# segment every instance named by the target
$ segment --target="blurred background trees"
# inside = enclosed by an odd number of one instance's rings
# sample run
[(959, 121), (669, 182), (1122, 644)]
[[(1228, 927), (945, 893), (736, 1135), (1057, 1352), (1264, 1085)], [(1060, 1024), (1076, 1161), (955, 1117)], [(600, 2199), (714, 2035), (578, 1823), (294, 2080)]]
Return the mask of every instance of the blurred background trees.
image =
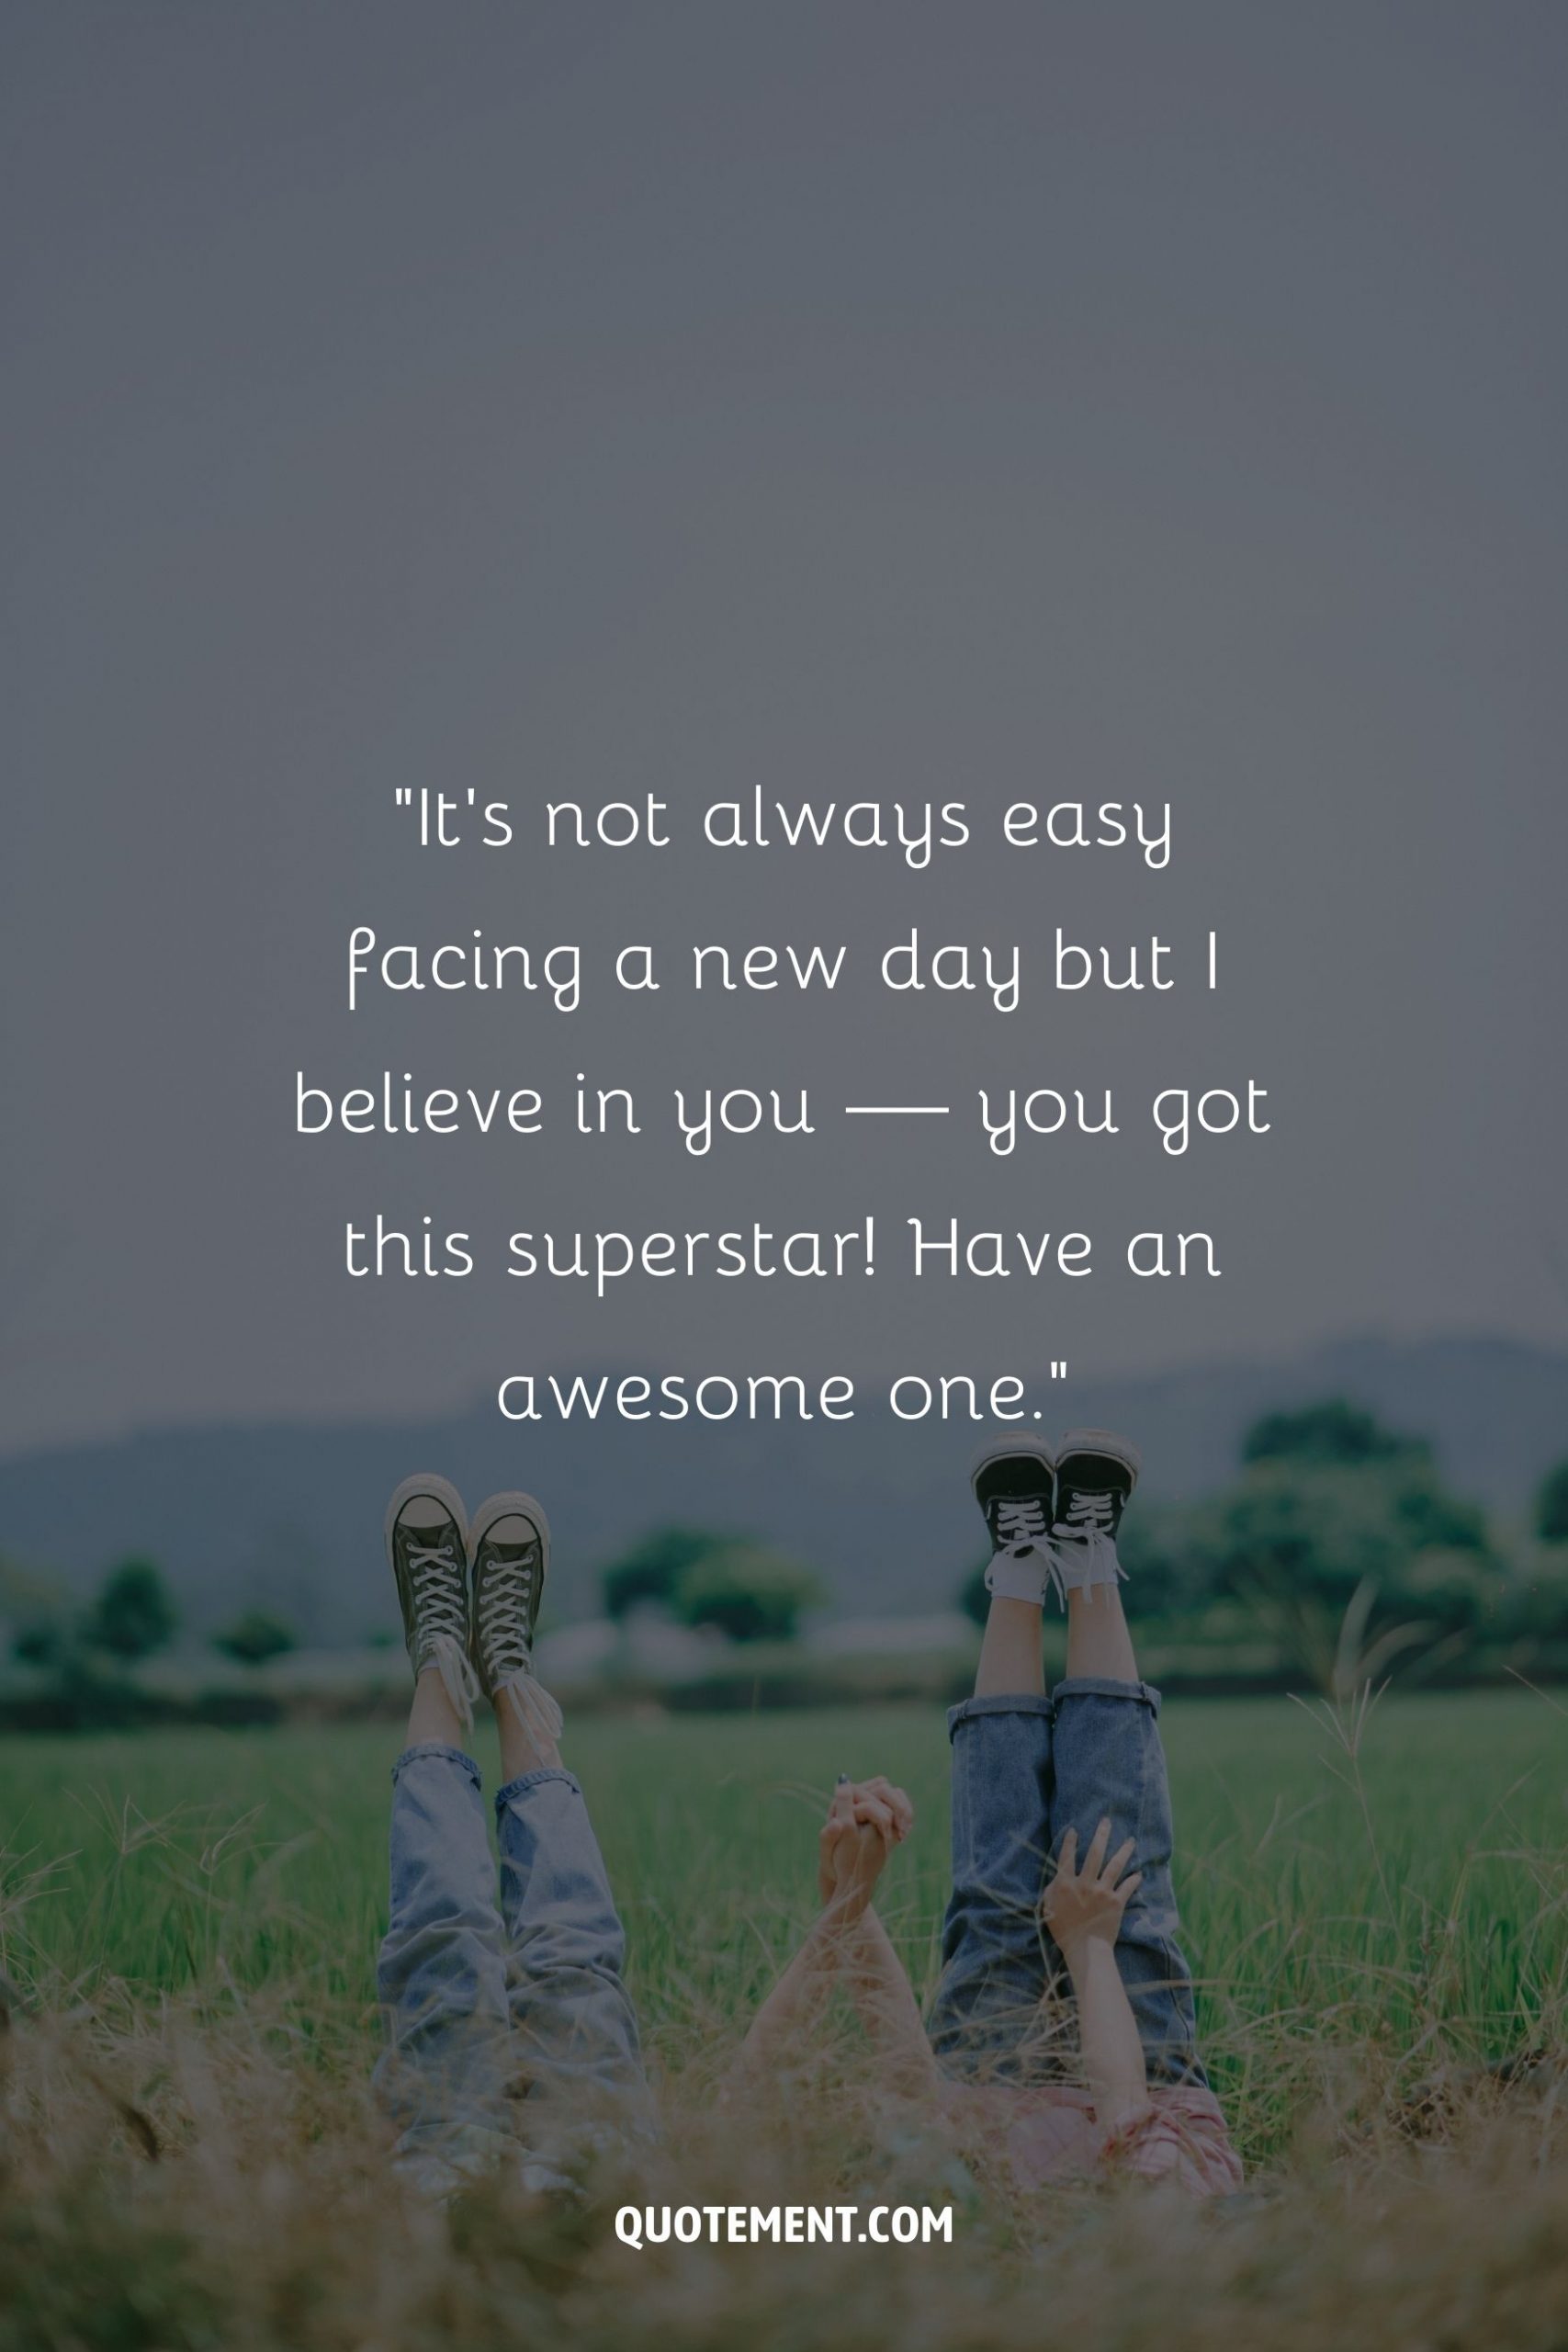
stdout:
[[(1329, 1396), (1292, 1409), (1265, 1411), (1240, 1433), (1228, 1481), (1188, 1498), (1141, 1491), (1121, 1533), (1139, 1646), (1152, 1678), (1203, 1690), (1344, 1689), (1398, 1671), (1411, 1681), (1568, 1680), (1568, 1457), (1514, 1511), (1488, 1516), (1439, 1465), (1429, 1442), (1341, 1396)], [(960, 1689), (972, 1672), (972, 1651), (953, 1618), (859, 1615), (843, 1591), (836, 1618), (807, 1623), (834, 1597), (810, 1567), (748, 1532), (674, 1521), (652, 1526), (601, 1571), (605, 1623), (581, 1619), (560, 1629), (562, 1671), (591, 1690), (707, 1693), (691, 1703), (798, 1703), (858, 1690)], [(294, 1593), (316, 1568), (283, 1537), (229, 1617), (185, 1628), (161, 1565), (141, 1554), (116, 1562), (87, 1598), (0, 1559), (0, 1711), (7, 1720), (60, 1727), (131, 1724), (174, 1716), (239, 1722), (331, 1702), (324, 1693), (381, 1692), (390, 1706), (401, 1684), (346, 1651), (340, 1677), (324, 1651), (266, 1673), (302, 1647)], [(983, 1562), (977, 1555), (955, 1599), (975, 1625), (987, 1616)], [(1062, 1621), (1055, 1609), (1046, 1618), (1051, 1673), (1061, 1671)]]
[(161, 1571), (153, 1562), (142, 1557), (130, 1558), (110, 1572), (80, 1622), (79, 1634), (84, 1646), (126, 1663), (141, 1660), (167, 1645), (178, 1626), (178, 1613)]
[[(1481, 1639), (1529, 1646), (1568, 1640), (1568, 1461), (1546, 1480), (1537, 1502), (1533, 1540), (1504, 1541), (1476, 1505), (1445, 1483), (1425, 1439), (1391, 1427), (1344, 1397), (1260, 1416), (1241, 1437), (1238, 1476), (1219, 1492), (1185, 1504), (1140, 1498), (1126, 1518), (1119, 1551), (1135, 1588), (1140, 1625), (1155, 1619), (1171, 1636), (1216, 1645), (1247, 1628), (1267, 1631), (1285, 1657), (1324, 1685), (1343, 1670), (1347, 1627), (1354, 1634), (1359, 1665), (1384, 1668), (1404, 1651), (1444, 1660)], [(960, 1588), (959, 1603), (977, 1623), (986, 1618), (983, 1562)]]
[(1556, 1465), (1543, 1483), (1537, 1502), (1536, 1531), (1540, 1540), (1549, 1544), (1568, 1544), (1568, 1457)]
[(744, 1538), (682, 1526), (654, 1529), (604, 1573), (605, 1614), (623, 1622), (636, 1608), (657, 1607), (687, 1626), (714, 1628), (736, 1642), (793, 1640), (803, 1613), (828, 1597), (817, 1576), (763, 1545)]
[(40, 1587), (34, 1594), (34, 1605), (17, 1619), (11, 1643), (12, 1658), (46, 1678), (44, 1710), (63, 1727), (107, 1725), (137, 1721), (145, 1712), (145, 1698), (133, 1679), (135, 1669), (169, 1645), (179, 1625), (179, 1614), (160, 1568), (149, 1559), (136, 1555), (110, 1569), (86, 1606), (73, 1609), (60, 1592)]
[(685, 1526), (665, 1526), (653, 1529), (604, 1570), (602, 1581), (605, 1614), (619, 1623), (640, 1606), (660, 1607), (674, 1613), (676, 1590), (683, 1573), (714, 1551), (731, 1544), (732, 1537)]
[(258, 1666), (290, 1653), (299, 1646), (298, 1637), (291, 1626), (277, 1614), (262, 1609), (251, 1609), (243, 1613), (230, 1627), (213, 1636), (212, 1646), (240, 1665)]

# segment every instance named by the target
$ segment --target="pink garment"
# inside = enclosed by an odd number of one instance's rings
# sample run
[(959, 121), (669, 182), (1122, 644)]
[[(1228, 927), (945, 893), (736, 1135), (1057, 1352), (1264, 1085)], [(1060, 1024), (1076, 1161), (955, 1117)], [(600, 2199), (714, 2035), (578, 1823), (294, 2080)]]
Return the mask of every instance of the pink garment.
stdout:
[(1022, 2087), (1003, 2083), (975, 2085), (951, 2083), (944, 2087), (943, 2102), (954, 2121), (976, 2133), (990, 2154), (1009, 2165), (1019, 2188), (1028, 2192), (1057, 2180), (1091, 2177), (1102, 2167), (1126, 2170), (1149, 2180), (1170, 2178), (1193, 2196), (1224, 2195), (1239, 2188), (1244, 2176), (1218, 2103), (1211, 2092), (1192, 2087), (1154, 2086), (1145, 2103), (1103, 2125), (1086, 2090), (1064, 2084)]

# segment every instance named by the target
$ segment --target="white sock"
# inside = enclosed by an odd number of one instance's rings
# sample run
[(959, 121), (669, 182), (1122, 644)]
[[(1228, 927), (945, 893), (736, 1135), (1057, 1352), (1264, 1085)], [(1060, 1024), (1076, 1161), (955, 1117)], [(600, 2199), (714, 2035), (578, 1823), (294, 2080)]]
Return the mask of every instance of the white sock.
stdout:
[(1077, 1590), (1091, 1596), (1095, 1587), (1114, 1586), (1127, 1577), (1121, 1566), (1113, 1539), (1102, 1533), (1093, 1532), (1088, 1536), (1057, 1541), (1052, 1544), (1052, 1576), (1065, 1605), (1067, 1591)]
[(1049, 1547), (1032, 1538), (994, 1553), (984, 1577), (987, 1591), (996, 1597), (1028, 1602), (1043, 1607), (1048, 1584), (1053, 1578), (1053, 1565)]

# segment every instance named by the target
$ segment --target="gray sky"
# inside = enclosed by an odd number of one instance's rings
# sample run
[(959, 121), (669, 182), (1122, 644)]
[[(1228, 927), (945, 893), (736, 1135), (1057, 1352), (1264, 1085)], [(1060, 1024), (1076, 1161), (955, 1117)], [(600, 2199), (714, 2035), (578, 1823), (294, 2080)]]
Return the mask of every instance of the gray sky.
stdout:
[[(7, 1449), (174, 1419), (445, 1408), (512, 1370), (628, 1361), (721, 1369), (1130, 1368), (1294, 1346), (1346, 1329), (1564, 1334), (1562, 1054), (1564, 212), (1568, 19), (1551, 6), (261, 6), (51, 4), (13, 16), (5, 85), (10, 482), (0, 1429)], [(392, 792), (424, 784), (512, 799), (663, 797), (683, 839), (708, 800), (738, 794), (964, 800), (991, 842), (913, 876), (887, 855), (417, 856)], [(881, 1222), (887, 1266), (874, 1286), (626, 1283), (601, 1308), (570, 1284), (347, 1283), (341, 1225), (378, 1208), (500, 1238), (515, 1228)], [(393, 1065), (428, 1086), (638, 1083), (649, 1110), (642, 1144), (298, 1141), (293, 1072), (341, 1090)], [(1042, 974), (1051, 938), (1223, 937), (1223, 992), (1098, 1001), (1037, 992), (1015, 1016), (854, 984), (914, 922), (927, 938), (1022, 944)], [(581, 941), (590, 993), (570, 1021), (513, 996), (414, 998), (346, 1015), (342, 959), (352, 922), (390, 938)], [(850, 943), (850, 978), (829, 1001), (619, 1000), (593, 982), (616, 943), (704, 940)], [(898, 1271), (905, 1216), (1091, 1231), (1105, 1272), (1089, 1283), (911, 1283)], [(993, 833), (1010, 800), (1173, 801), (1170, 870), (1113, 855), (1003, 857)], [(672, 1085), (811, 1085), (818, 1135), (692, 1161), (665, 1130)], [(987, 1158), (969, 1111), (978, 1085), (1115, 1087), (1127, 1136)], [(1162, 1163), (1141, 1125), (1158, 1086), (1267, 1084), (1273, 1135)], [(1213, 1230), (1224, 1281), (1139, 1284), (1113, 1272), (1118, 1238), (1144, 1225)], [(967, 1107), (917, 1129), (841, 1120), (845, 1102), (936, 1100)]]

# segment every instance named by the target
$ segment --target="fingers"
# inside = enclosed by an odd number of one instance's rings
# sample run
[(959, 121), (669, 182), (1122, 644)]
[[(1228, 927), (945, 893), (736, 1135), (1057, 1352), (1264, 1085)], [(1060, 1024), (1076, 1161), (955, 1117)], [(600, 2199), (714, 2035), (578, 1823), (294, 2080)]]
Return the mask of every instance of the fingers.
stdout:
[(874, 1826), (863, 1826), (856, 1831), (851, 1870), (862, 1880), (874, 1880), (880, 1875), (892, 1850), (892, 1840)]
[(819, 1833), (818, 1843), (819, 1859), (824, 1867), (831, 1870), (836, 1859), (846, 1845), (852, 1842), (854, 1835), (853, 1822), (829, 1819)]
[(1114, 1890), (1122, 1873), (1135, 1854), (1135, 1838), (1128, 1837), (1107, 1860), (1111, 1825), (1110, 1816), (1101, 1816), (1083, 1857), (1081, 1870), (1077, 1870), (1078, 1844), (1077, 1828), (1068, 1827), (1059, 1844), (1056, 1875), (1071, 1877), (1076, 1873), (1083, 1882), (1098, 1883)]
[(895, 1844), (902, 1842), (911, 1832), (914, 1820), (914, 1808), (907, 1792), (879, 1775), (859, 1782), (841, 1781), (835, 1790), (828, 1818), (874, 1824)]
[(846, 1789), (837, 1793), (829, 1808), (824, 1826), (824, 1834), (830, 1834), (840, 1837), (852, 1836), (857, 1825), (857, 1811), (852, 1789)]
[(1133, 1857), (1135, 1848), (1135, 1839), (1130, 1836), (1116, 1851), (1106, 1864), (1102, 1874), (1103, 1882), (1108, 1887), (1115, 1888), (1122, 1873)]
[(914, 1820), (914, 1807), (907, 1792), (900, 1787), (880, 1779), (873, 1784), (889, 1806), (893, 1815), (897, 1836), (900, 1841), (910, 1834)]
[(1142, 1872), (1135, 1872), (1114, 1890), (1118, 1897), (1124, 1903), (1129, 1900), (1136, 1894), (1142, 1883)]
[[(1094, 1835), (1090, 1838), (1078, 1877), (1103, 1886), (1114, 1886), (1133, 1857), (1136, 1843), (1133, 1837), (1124, 1837), (1109, 1860), (1105, 1860), (1105, 1849), (1110, 1846), (1110, 1814), (1101, 1814)], [(1057, 1872), (1072, 1872), (1079, 1849), (1079, 1832), (1068, 1829), (1058, 1850)]]
[(863, 1893), (874, 1883), (895, 1847), (911, 1833), (915, 1811), (907, 1792), (880, 1775), (857, 1782), (841, 1774), (831, 1795), (818, 1838), (818, 1883), (824, 1901), (845, 1898), (858, 1887)]
[(854, 1818), (858, 1826), (874, 1830), (887, 1848), (897, 1842), (898, 1835), (892, 1807), (881, 1799), (863, 1793), (857, 1800), (854, 1810)]
[(892, 1823), (896, 1841), (900, 1842), (911, 1832), (914, 1816), (912, 1803), (905, 1791), (890, 1782), (885, 1776), (877, 1775), (853, 1785), (857, 1806), (863, 1802), (874, 1802), (886, 1807)]

